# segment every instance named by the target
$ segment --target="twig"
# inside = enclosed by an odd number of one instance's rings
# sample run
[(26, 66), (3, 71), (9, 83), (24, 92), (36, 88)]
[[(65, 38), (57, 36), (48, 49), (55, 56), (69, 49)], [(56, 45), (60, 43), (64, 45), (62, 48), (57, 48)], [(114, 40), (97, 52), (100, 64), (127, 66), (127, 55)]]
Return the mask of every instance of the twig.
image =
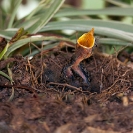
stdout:
[(14, 87), (15, 89), (18, 88), (24, 89), (29, 91), (35, 94), (35, 96), (37, 96), (36, 92), (34, 91), (36, 90), (31, 87), (24, 86), (18, 85), (12, 85), (0, 84), (1, 87), (5, 87), (10, 88)]
[(74, 86), (70, 85), (66, 83), (57, 83), (51, 82), (47, 84), (50, 85), (57, 85), (69, 87), (73, 89), (77, 90), (81, 92), (84, 92), (80, 89), (82, 88), (78, 88)]
[(62, 69), (61, 66), (59, 66), (53, 59), (49, 59), (58, 67), (60, 68), (58, 69)]

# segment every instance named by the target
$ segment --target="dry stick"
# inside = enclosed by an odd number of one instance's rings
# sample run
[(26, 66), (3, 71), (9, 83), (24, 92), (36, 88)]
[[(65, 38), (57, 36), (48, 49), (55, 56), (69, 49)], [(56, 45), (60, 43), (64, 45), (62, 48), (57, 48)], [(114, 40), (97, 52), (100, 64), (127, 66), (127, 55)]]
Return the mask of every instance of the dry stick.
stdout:
[(113, 60), (110, 60), (108, 64), (106, 65), (105, 69), (106, 69), (109, 71), (107, 72), (111, 71), (107, 68), (110, 68), (111, 64), (112, 64)]
[(112, 84), (114, 81), (114, 71), (113, 67), (114, 65), (114, 61), (111, 65), (113, 75), (112, 76)]
[[(59, 65), (62, 70), (62, 66), (61, 68), (62, 64), (59, 59), (60, 58), (57, 58), (58, 65), (58, 67)], [(63, 63), (63, 65), (64, 65), (64, 64)]]
[(32, 52), (31, 49), (30, 43), (31, 45), (30, 41), (28, 44), (29, 46), (30, 54), (30, 56)]
[(62, 69), (61, 66), (60, 66), (52, 59), (50, 59), (55, 65), (61, 69)]
[[(42, 83), (43, 76), (42, 78), (43, 74), (43, 68), (44, 70), (43, 61), (43, 57), (41, 53), (41, 65), (42, 63), (41, 68), (41, 74), (40, 72), (41, 76), (40, 78), (41, 82)], [(43, 44), (41, 44), (41, 50), (43, 50)], [(38, 74), (38, 76), (37, 79), (39, 76)]]
[[(72, 92), (78, 91), (83, 93), (89, 93), (89, 94), (93, 94), (90, 92), (89, 91), (82, 91), (82, 88), (78, 88), (78, 87), (73, 86), (66, 83), (55, 83), (55, 82), (50, 82), (50, 83), (48, 83), (48, 85), (58, 85), (58, 86), (65, 86), (65, 87), (69, 87), (76, 90)], [(59, 91), (56, 90), (58, 93)], [(53, 89), (52, 89), (53, 90)], [(55, 90), (55, 89), (54, 90)]]
[[(10, 68), (9, 69), (9, 64), (7, 64), (7, 68), (9, 76), (10, 77), (12, 81), (11, 80), (11, 85), (13, 85), (13, 83), (12, 72)], [(14, 96), (14, 87), (12, 87), (12, 90), (11, 95), (8, 100), (8, 101), (12, 101)]]
[[(117, 79), (111, 86), (106, 89), (109, 90), (119, 81), (123, 81), (131, 83), (130, 82), (129, 80), (121, 79)], [(105, 89), (105, 91), (106, 91), (106, 90)]]
[[(108, 72), (109, 73), (110, 72), (111, 74), (111, 68), (113, 72), (112, 66), (113, 62), (113, 60), (110, 60), (109, 62), (104, 69), (104, 70), (102, 68), (102, 74), (104, 74), (104, 71)], [(112, 72), (113, 73), (113, 77), (114, 77), (114, 73)], [(111, 67), (110, 68), (110, 66), (111, 66)], [(102, 78), (103, 78), (103, 77), (102, 76)], [(113, 82), (114, 82), (114, 81), (113, 80)]]
[[(26, 61), (28, 61), (28, 65), (30, 69), (30, 73), (31, 75), (33, 80), (32, 81), (33, 84), (32, 84), (35, 88), (35, 84), (36, 82), (38, 85), (38, 82), (34, 75), (33, 70), (32, 72), (31, 64), (29, 60)], [(35, 83), (34, 83), (34, 82), (35, 82)]]
[(114, 46), (116, 58), (117, 58), (118, 54), (128, 47), (128, 45), (122, 47), (117, 51), (115, 48)]
[(31, 42), (32, 45), (37, 49), (39, 49), (37, 50), (41, 52), (41, 50), (38, 46)]
[(100, 81), (100, 93), (101, 93), (103, 86), (103, 68), (102, 68)]
[[(32, 74), (32, 78), (33, 78), (32, 67), (31, 69), (31, 64), (28, 58), (27, 60), (30, 71), (31, 76)], [(30, 55), (32, 53), (30, 45), (32, 43), (29, 43)], [(33, 86), (35, 86), (33, 81), (32, 80)]]
[(124, 74), (120, 75), (123, 77), (127, 74), (127, 72), (131, 71), (129, 69), (125, 71)]
[(98, 66), (99, 65), (97, 65), (95, 57), (93, 56), (95, 67), (97, 72)]
[[(99, 100), (100, 98), (101, 100), (103, 96), (106, 97), (104, 96), (108, 97), (105, 99), (107, 100), (109, 95), (114, 95), (118, 93), (118, 91), (121, 92), (124, 90), (117, 90), (117, 91), (113, 89), (110, 89), (119, 81), (123, 81), (131, 83), (130, 82), (129, 80), (122, 79), (118, 79), (116, 80), (115, 81), (111, 86), (106, 89), (107, 90), (102, 91), (102, 93), (96, 96), (99, 97), (100, 96)], [(131, 86), (131, 85), (130, 84), (130, 86)], [(128, 88), (129, 88), (129, 87), (128, 86)]]
[(101, 68), (105, 65), (103, 64), (107, 64), (106, 61), (107, 63), (107, 58), (104, 58), (102, 62), (101, 61), (99, 69), (103, 69)]
[(28, 90), (33, 93), (34, 93), (36, 97), (38, 95), (36, 94), (35, 89), (34, 89), (31, 87), (24, 86), (18, 85), (12, 85), (0, 84), (1, 87), (5, 87), (10, 88), (14, 87), (16, 90), (16, 88), (20, 88), (23, 89)]
[(66, 83), (62, 84), (64, 83), (57, 83), (51, 82), (47, 84), (50, 85), (55, 85), (66, 86), (79, 91), (82, 92), (84, 92), (80, 89), (82, 88), (78, 88), (74, 86), (70, 85)]

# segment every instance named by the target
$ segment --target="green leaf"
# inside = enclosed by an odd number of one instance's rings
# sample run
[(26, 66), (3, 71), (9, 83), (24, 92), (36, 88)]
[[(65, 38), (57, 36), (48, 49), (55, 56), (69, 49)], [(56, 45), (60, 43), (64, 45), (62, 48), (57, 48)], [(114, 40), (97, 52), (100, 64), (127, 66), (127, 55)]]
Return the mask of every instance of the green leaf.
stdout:
[(47, 40), (57, 40), (66, 41), (72, 43), (73, 43), (73, 41), (67, 38), (60, 37), (52, 36), (45, 37), (41, 35), (34, 35), (36, 36), (27, 37), (29, 38), (19, 40), (11, 45), (10, 46), (7, 51), (5, 55), (5, 58), (9, 56), (12, 52), (21, 47), (25, 45), (30, 42), (33, 42)]
[(0, 60), (1, 60), (7, 51), (8, 47), (9, 47), (9, 43), (8, 42), (2, 52), (0, 52)]
[[(0, 36), (7, 39), (11, 40), (13, 37), (14, 36), (16, 35), (14, 34), (18, 34), (15, 32), (19, 32), (17, 31), (21, 29), (22, 28), (16, 29), (18, 28), (13, 28), (5, 30), (0, 30)], [(24, 30), (21, 34), (20, 39), (23, 35), (27, 34), (27, 31)]]
[(15, 1), (14, 9), (11, 15), (10, 22), (9, 20), (8, 28), (11, 28), (13, 24), (15, 17), (15, 16), (17, 12), (17, 10), (20, 5), (22, 1), (23, 0), (15, 0), (14, 3)]
[(55, 16), (56, 17), (66, 17), (75, 16), (90, 15), (106, 15), (121, 16), (129, 16), (133, 17), (133, 13), (131, 12), (133, 12), (133, 8), (131, 7), (127, 8), (113, 7), (109, 7), (111, 8), (97, 9), (93, 10), (95, 9), (76, 9), (72, 8), (68, 9), (70, 8), (60, 10)]
[[(40, 19), (40, 17), (36, 18), (38, 17), (34, 17), (30, 19), (25, 21), (26, 22), (21, 23), (23, 22), (19, 21), (13, 26), (19, 28), (21, 27), (25, 27), (23, 28), (28, 29), (34, 25), (36, 24), (34, 23), (37, 23)], [(44, 13), (43, 16), (44, 18)]]
[(47, 8), (45, 14), (44, 12), (44, 17), (39, 19), (38, 21), (29, 28), (27, 29), (29, 32), (30, 33), (37, 33), (43, 26), (44, 28), (44, 24), (45, 26), (48, 22), (54, 15), (59, 9), (61, 7), (65, 0), (58, 0), (54, 1), (55, 0), (51, 1), (54, 2), (49, 6), (51, 7)]
[[(53, 44), (54, 43), (47, 45), (42, 49), (40, 50), (44, 51), (55, 47), (59, 45), (59, 43), (55, 43)], [(29, 54), (28, 53), (28, 57), (30, 57), (36, 55), (38, 53), (40, 53), (40, 51), (36, 49), (34, 50)]]
[(98, 43), (103, 44), (110, 45), (114, 45), (125, 46), (129, 46), (133, 47), (133, 44), (128, 42), (117, 39), (109, 38), (99, 38), (98, 41)]
[(117, 6), (122, 7), (132, 7), (130, 5), (125, 3), (125, 2), (113, 0), (104, 0), (106, 1)]
[[(113, 21), (108, 21), (96, 19), (95, 20), (91, 19), (85, 19), (87, 20), (79, 19), (74, 19), (76, 20), (72, 19), (74, 20), (60, 21), (50, 22), (44, 27), (39, 31), (43, 31), (56, 30), (64, 30), (64, 29), (75, 30), (77, 29), (77, 25), (83, 26), (87, 27), (85, 26), (92, 26), (96, 27), (95, 26), (103, 28), (104, 27), (106, 28), (110, 28), (123, 31), (127, 32), (131, 32), (129, 33), (133, 34), (133, 25), (127, 24), (121, 22)], [(81, 29), (81, 31), (84, 31), (84, 29)], [(74, 27), (71, 29), (72, 25)], [(86, 29), (85, 31), (87, 31)]]
[(18, 29), (13, 29), (15, 30), (0, 30), (0, 36), (7, 39), (11, 39), (14, 34), (15, 34)]
[(41, 1), (38, 5), (30, 14), (25, 17), (25, 20), (27, 20), (31, 19), (32, 15), (33, 16), (38, 12), (47, 6), (48, 6), (48, 5), (50, 2), (50, 0), (41, 0)]
[(27, 37), (28, 32), (23, 29), (25, 28), (20, 28), (15, 34), (12, 38), (9, 43), (12, 43), (24, 38)]
[(41, 32), (53, 30), (67, 30), (65, 29), (70, 30), (82, 31), (86, 32), (89, 31), (93, 26), (95, 30), (95, 33), (100, 35), (105, 36), (112, 38), (121, 39), (129, 42), (133, 42), (133, 26), (131, 25), (124, 24), (119, 22), (111, 21), (95, 20), (85, 20), (80, 19), (76, 20), (72, 20), (56, 22), (51, 22), (39, 31)]
[[(43, 12), (42, 16), (35, 15), (38, 13), (38, 12), (44, 9), (47, 10), (45, 9), (47, 5), (48, 7), (49, 5), (47, 4), (49, 4), (51, 0), (42, 0), (34, 10), (29, 14), (25, 17), (17, 21), (14, 25), (14, 27), (24, 27), (26, 29), (30, 27), (40, 20), (40, 18), (44, 18), (45, 17), (44, 12), (46, 11)], [(24, 21), (23, 23), (21, 22)]]
[(5, 73), (1, 71), (0, 70), (0, 75), (4, 76), (5, 77), (11, 81), (12, 82), (14, 81)]

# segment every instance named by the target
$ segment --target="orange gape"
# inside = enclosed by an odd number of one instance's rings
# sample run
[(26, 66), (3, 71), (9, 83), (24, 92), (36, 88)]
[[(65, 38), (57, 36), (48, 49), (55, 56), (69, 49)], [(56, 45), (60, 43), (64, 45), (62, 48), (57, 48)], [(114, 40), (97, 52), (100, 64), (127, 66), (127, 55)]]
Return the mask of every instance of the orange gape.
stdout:
[(86, 48), (92, 48), (93, 47), (95, 43), (95, 39), (93, 35), (94, 35), (94, 28), (92, 28), (90, 32), (89, 30), (89, 32), (84, 34), (80, 37), (78, 38), (77, 42), (79, 46)]

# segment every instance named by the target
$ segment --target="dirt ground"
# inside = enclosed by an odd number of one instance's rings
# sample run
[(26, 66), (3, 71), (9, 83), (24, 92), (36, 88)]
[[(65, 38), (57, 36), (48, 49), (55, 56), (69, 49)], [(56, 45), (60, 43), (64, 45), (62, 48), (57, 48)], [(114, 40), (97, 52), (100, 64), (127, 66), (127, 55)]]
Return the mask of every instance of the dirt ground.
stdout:
[(82, 78), (80, 76), (73, 72), (73, 78), (66, 77), (65, 68), (70, 65), (70, 61), (71, 57), (75, 49), (66, 47), (61, 50), (57, 49), (53, 49), (49, 51), (45, 51), (42, 53), (35, 56), (32, 60), (28, 60), (28, 59), (21, 56), (16, 56), (5, 61), (0, 61), (0, 70), (7, 73), (7, 71), (4, 67), (10, 62), (10, 69), (12, 72), (14, 82), (11, 84), (7, 79), (0, 75), (0, 133), (133, 133), (133, 78), (132, 61), (128, 60), (128, 64), (124, 62), (122, 63), (117, 57), (113, 56), (109, 56), (104, 54), (98, 53), (93, 54), (90, 58), (86, 59), (81, 63), (81, 67), (87, 75), (89, 80), (88, 84), (84, 83)]

